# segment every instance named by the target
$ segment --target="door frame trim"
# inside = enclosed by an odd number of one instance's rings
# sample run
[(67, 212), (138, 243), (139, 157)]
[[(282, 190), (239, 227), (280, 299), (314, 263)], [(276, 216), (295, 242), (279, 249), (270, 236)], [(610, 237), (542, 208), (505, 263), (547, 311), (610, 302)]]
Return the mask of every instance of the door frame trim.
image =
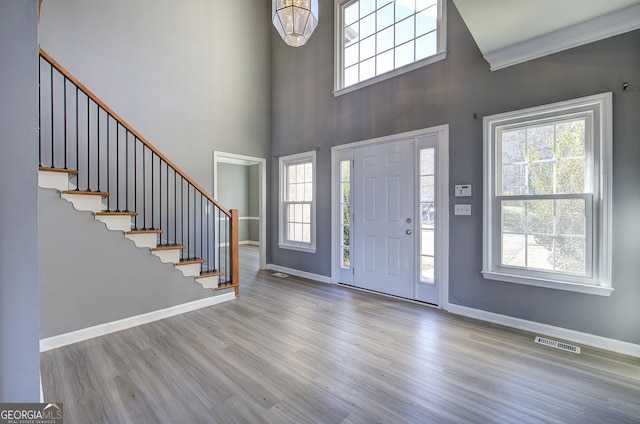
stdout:
[[(339, 238), (340, 220), (340, 193), (338, 187), (340, 175), (339, 156), (340, 152), (366, 146), (404, 140), (421, 136), (438, 135), (438, 176), (440, 180), (437, 191), (440, 196), (439, 207), (436, 212), (443, 220), (437, 224), (444, 226), (439, 242), (439, 250), (443, 250), (438, 257), (438, 276), (440, 283), (438, 308), (448, 310), (449, 274), (449, 124), (443, 125), (371, 139), (354, 142), (331, 147), (331, 284), (338, 284), (340, 260)], [(416, 199), (420, 193), (414, 190)], [(418, 150), (414, 143), (414, 153)]]

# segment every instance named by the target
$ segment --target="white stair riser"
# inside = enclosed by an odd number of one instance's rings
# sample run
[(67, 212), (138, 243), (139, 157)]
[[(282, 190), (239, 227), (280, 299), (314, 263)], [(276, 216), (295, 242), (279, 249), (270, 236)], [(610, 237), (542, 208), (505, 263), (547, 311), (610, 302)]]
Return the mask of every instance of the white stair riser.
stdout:
[(137, 247), (144, 248), (149, 248), (153, 249), (153, 248), (157, 247), (157, 237), (158, 239), (157, 233), (146, 233), (144, 234), (125, 234), (125, 237), (133, 241)]
[(209, 277), (196, 277), (196, 282), (197, 282), (202, 285), (203, 288), (208, 289), (213, 289), (217, 288), (220, 280), (219, 281), (220, 276), (213, 276)]
[(44, 171), (40, 170), (38, 173), (38, 183), (39, 187), (44, 188), (56, 189), (60, 191), (64, 191), (69, 190), (69, 174), (62, 172), (58, 172)]
[(96, 215), (95, 219), (104, 223), (109, 230), (117, 231), (118, 230), (125, 232), (131, 231), (132, 227), (132, 221), (131, 216), (125, 216), (103, 215)]
[(196, 276), (200, 275), (201, 268), (201, 264), (200, 263), (196, 263), (194, 264), (176, 265), (176, 268), (182, 272), (184, 276), (188, 276), (186, 277), (192, 276), (196, 277)]
[(170, 250), (155, 250), (151, 252), (155, 255), (160, 258), (161, 262), (166, 263), (172, 263), (177, 264), (180, 260), (180, 249), (172, 249)]
[(68, 193), (62, 193), (61, 196), (62, 198), (71, 202), (76, 210), (84, 211), (99, 212), (103, 210), (104, 206), (102, 201), (102, 197), (97, 195), (80, 194)]

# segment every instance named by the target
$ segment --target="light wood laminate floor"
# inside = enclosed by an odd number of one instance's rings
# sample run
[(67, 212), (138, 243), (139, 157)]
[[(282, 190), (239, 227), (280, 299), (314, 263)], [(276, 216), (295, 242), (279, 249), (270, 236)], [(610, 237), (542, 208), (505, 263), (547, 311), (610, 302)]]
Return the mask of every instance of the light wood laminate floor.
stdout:
[(46, 352), (41, 355), (42, 378), (46, 402), (63, 402), (66, 423), (507, 423), (640, 423), (640, 360), (582, 346), (580, 355), (533, 344), (533, 334), (463, 318), (428, 307), (355, 290), (306, 281), (294, 277), (276, 278), (269, 272), (257, 270), (257, 249), (242, 247), (241, 296), (237, 300)]

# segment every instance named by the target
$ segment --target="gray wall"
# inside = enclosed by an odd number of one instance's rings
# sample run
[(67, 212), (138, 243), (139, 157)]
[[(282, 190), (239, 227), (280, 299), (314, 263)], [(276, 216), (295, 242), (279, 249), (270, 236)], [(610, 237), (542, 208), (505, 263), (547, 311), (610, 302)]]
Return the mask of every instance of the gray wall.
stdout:
[(39, 308), (37, 267), (38, 255), (38, 209), (37, 176), (38, 147), (37, 34), (37, 0), (0, 1), (0, 121), (0, 191), (2, 198), (0, 205), (0, 402), (38, 402), (40, 394), (39, 386)]
[(103, 223), (95, 220), (92, 213), (74, 210), (72, 204), (60, 198), (57, 190), (39, 189), (39, 213), (40, 250), (39, 271), (41, 305), (41, 318), (40, 337), (46, 338), (162, 309), (221, 294), (210, 289), (205, 289), (191, 277), (185, 277), (171, 264), (164, 264), (147, 249), (138, 248), (119, 231), (108, 231)]
[[(320, 24), (307, 45), (297, 49), (286, 46), (272, 29), (271, 87), (272, 91), (271, 157), (307, 151), (319, 146), (317, 205), (330, 205), (330, 147), (347, 143), (444, 124), (450, 124), (450, 196), (455, 184), (472, 183), (475, 195), (469, 200), (475, 213), (470, 217), (450, 216), (450, 285), (449, 298), (451, 303), (634, 343), (640, 343), (640, 285), (637, 280), (640, 273), (640, 226), (636, 218), (640, 205), (640, 118), (640, 92), (622, 92), (622, 82), (640, 83), (640, 30), (491, 73), (452, 1), (448, 3), (448, 56), (446, 60), (336, 98), (333, 94), (333, 1), (320, 1)], [(481, 274), (482, 239), (482, 116), (565, 100), (608, 91), (614, 91), (614, 174), (613, 295), (604, 297), (484, 280)], [(278, 213), (277, 171), (270, 176), (270, 263), (330, 276), (330, 214), (318, 213), (317, 254), (311, 254), (279, 249), (277, 245)], [(271, 169), (278, 169), (274, 158)], [(299, 72), (287, 72), (294, 66)]]
[(211, 151), (216, 150), (239, 154), (266, 157), (268, 152), (269, 115), (269, 39), (268, 2), (249, 0), (187, 0), (183, 1), (129, 0), (57, 0), (43, 3), (40, 30), (41, 46), (126, 121), (206, 190), (212, 192), (212, 170)]

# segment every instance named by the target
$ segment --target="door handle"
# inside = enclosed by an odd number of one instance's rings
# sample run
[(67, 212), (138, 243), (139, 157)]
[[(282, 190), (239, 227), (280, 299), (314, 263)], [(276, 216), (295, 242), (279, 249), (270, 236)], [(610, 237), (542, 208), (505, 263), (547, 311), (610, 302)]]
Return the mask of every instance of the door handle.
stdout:
[(408, 229), (404, 232), (408, 235), (411, 235), (412, 234), (412, 230), (410, 229)]

